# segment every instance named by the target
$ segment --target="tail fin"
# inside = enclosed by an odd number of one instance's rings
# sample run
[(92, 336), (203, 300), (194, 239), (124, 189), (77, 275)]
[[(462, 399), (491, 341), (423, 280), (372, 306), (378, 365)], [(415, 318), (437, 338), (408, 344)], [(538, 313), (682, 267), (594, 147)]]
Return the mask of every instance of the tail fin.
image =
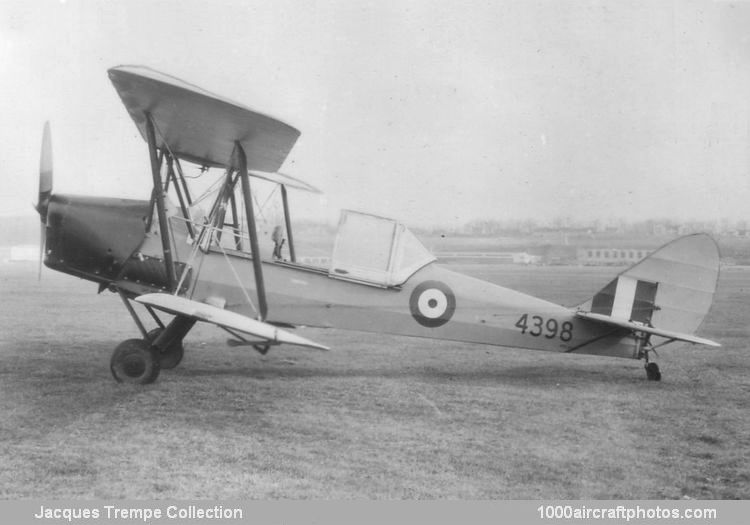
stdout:
[(689, 334), (693, 334), (699, 327), (711, 307), (718, 280), (719, 270), (719, 250), (714, 240), (708, 234), (694, 234), (677, 239), (662, 247), (643, 260), (619, 275), (587, 302), (579, 306), (579, 310), (610, 317), (614, 320), (632, 321), (665, 330)]

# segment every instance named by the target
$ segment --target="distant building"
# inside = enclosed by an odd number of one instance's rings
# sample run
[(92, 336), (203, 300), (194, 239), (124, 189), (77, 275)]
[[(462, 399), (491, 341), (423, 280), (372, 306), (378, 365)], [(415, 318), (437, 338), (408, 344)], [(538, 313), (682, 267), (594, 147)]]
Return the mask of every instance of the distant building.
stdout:
[(526, 252), (521, 252), (519, 253), (512, 253), (512, 259), (514, 264), (524, 264), (528, 265), (533, 264), (540, 264), (542, 261), (542, 257), (538, 255), (533, 255)]
[(540, 248), (542, 263), (549, 265), (568, 265), (577, 263), (577, 251), (575, 247), (570, 245), (548, 245)]
[(641, 260), (650, 254), (650, 250), (642, 248), (579, 248), (577, 251), (577, 259), (579, 264), (588, 265), (631, 265)]
[(436, 258), (441, 262), (458, 262), (475, 264), (476, 263), (507, 264), (523, 264), (527, 265), (534, 264), (540, 264), (543, 260), (542, 256), (530, 254), (526, 252), (470, 252), (439, 252), (435, 253)]

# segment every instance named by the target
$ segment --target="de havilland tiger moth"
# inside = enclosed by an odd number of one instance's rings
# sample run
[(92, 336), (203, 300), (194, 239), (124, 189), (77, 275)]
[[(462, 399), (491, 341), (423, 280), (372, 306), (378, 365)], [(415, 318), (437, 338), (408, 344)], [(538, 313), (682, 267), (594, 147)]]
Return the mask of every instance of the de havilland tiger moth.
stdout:
[[(662, 374), (652, 357), (656, 348), (676, 341), (713, 346), (719, 343), (694, 335), (711, 307), (719, 273), (719, 253), (715, 242), (706, 234), (691, 235), (672, 241), (614, 278), (587, 302), (569, 308), (454, 272), (437, 264), (436, 259), (402, 222), (369, 214), (343, 210), (329, 265), (312, 265), (297, 259), (287, 189), (317, 192), (312, 185), (279, 172), (301, 133), (290, 125), (168, 75), (140, 66), (119, 66), (108, 71), (111, 82), (146, 143), (152, 172), (143, 178), (152, 186), (150, 201), (53, 194), (50, 125), (45, 125), (42, 146), (37, 210), (43, 223), (43, 261), (49, 268), (97, 283), (100, 289), (118, 293), (140, 332), (140, 337), (124, 340), (113, 351), (109, 368), (117, 382), (152, 383), (162, 370), (178, 366), (184, 354), (183, 340), (197, 321), (211, 323), (231, 333), (230, 344), (251, 346), (263, 353), (276, 344), (327, 350), (326, 346), (292, 332), (296, 326), (326, 327), (556, 352), (589, 354), (644, 360), (648, 380), (659, 380)], [(256, 220), (254, 179), (262, 179), (278, 186), (284, 219), (275, 232), (273, 257), (260, 250)], [(221, 172), (209, 212), (196, 205), (182, 163)], [(150, 330), (136, 309), (147, 312), (156, 326)]]

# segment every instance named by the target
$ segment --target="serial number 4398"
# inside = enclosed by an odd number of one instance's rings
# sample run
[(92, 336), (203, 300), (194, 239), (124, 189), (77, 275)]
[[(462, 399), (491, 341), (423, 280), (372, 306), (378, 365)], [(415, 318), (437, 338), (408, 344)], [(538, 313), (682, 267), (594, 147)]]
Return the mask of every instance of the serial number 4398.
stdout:
[(529, 316), (529, 314), (523, 314), (519, 320), (514, 325), (521, 329), (521, 334), (528, 334), (535, 337), (543, 336), (548, 339), (559, 338), (562, 342), (567, 342), (571, 340), (573, 336), (572, 332), (573, 328), (573, 324), (568, 321), (560, 323), (554, 318), (545, 319), (537, 315)]

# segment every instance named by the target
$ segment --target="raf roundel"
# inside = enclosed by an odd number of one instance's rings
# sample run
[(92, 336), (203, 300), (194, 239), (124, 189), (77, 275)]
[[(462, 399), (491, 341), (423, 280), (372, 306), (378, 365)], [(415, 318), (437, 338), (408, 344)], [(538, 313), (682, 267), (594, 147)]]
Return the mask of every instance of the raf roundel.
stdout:
[(450, 320), (455, 310), (456, 304), (455, 296), (450, 288), (444, 283), (437, 281), (425, 281), (417, 286), (410, 295), (410, 309), (413, 317), (420, 325), (432, 328), (442, 326)]

